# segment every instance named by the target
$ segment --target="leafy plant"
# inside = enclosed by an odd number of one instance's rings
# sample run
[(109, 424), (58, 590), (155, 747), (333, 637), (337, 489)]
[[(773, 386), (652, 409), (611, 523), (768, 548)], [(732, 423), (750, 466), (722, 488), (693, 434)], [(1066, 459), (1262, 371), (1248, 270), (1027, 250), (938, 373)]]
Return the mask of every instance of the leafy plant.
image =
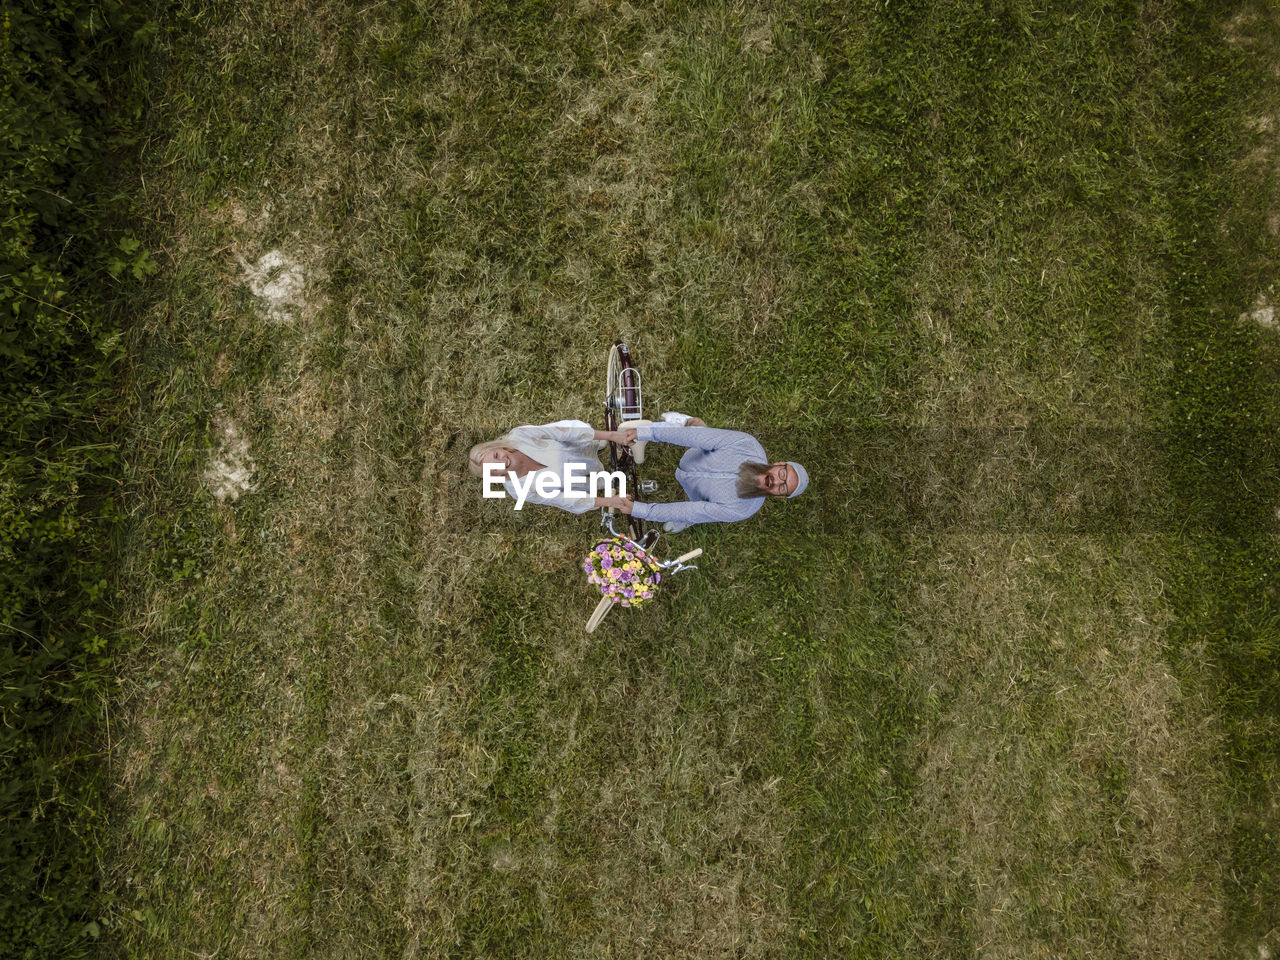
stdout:
[(121, 327), (132, 287), (157, 269), (141, 242), (120, 227), (127, 215), (127, 193), (108, 189), (125, 176), (131, 135), (124, 118), (133, 99), (124, 68), (149, 39), (137, 12), (116, 0), (83, 3), (26, 1), (5, 4), (0, 22), (0, 205), (7, 213), (0, 221), (0, 355), (6, 374), (0, 386), (0, 631), (0, 765), (0, 818), (0, 954), (7, 956), (82, 956), (99, 933), (94, 849), (102, 821), (97, 762), (98, 693), (110, 659), (118, 591), (110, 562), (109, 537), (120, 516), (109, 480), (120, 470), (112, 387), (121, 356)]

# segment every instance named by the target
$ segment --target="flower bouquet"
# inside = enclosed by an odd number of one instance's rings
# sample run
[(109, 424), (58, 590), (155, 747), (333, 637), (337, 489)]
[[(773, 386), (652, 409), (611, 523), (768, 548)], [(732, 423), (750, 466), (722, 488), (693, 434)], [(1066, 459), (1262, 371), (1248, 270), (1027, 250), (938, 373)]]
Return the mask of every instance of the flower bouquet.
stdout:
[(602, 595), (613, 603), (626, 607), (638, 607), (654, 596), (661, 581), (660, 566), (632, 542), (618, 536), (596, 544), (584, 560), (583, 567), (590, 583), (597, 585)]

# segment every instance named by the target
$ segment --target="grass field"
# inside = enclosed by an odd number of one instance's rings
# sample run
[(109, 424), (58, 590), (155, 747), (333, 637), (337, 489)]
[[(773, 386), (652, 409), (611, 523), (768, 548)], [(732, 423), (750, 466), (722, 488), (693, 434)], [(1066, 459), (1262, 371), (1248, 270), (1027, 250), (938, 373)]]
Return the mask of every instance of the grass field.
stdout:
[[(926, 4), (290, 3), (190, 4), (166, 15), (144, 154), (144, 230), (161, 269), (132, 338), (128, 651), (108, 713), (114, 837), (104, 865), (113, 953), (142, 957), (1261, 957), (1280, 951), (1280, 682), (1276, 682), (1277, 328), (1271, 306), (1280, 241), (1280, 20), (1266, 4)], [(808, 464), (811, 491), (739, 525), (692, 528), (666, 547), (706, 549), (701, 572), (666, 590), (658, 607), (581, 630), (594, 602), (579, 567), (594, 520), (480, 499), (465, 451), (515, 424), (596, 415), (607, 344), (622, 335), (636, 346), (653, 412), (675, 408), (758, 435), (771, 456)], [(650, 456), (670, 495), (671, 450)]]

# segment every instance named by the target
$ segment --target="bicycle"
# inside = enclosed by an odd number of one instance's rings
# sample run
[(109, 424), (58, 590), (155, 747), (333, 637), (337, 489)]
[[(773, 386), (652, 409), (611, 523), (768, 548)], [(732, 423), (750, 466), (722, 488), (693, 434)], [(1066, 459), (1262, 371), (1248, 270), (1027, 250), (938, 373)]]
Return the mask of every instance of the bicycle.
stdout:
[[(604, 402), (604, 418), (607, 430), (612, 431), (645, 425), (651, 422), (643, 418), (643, 384), (626, 343), (617, 340), (609, 351), (606, 370), (606, 392)], [(630, 547), (632, 553), (645, 562), (666, 573), (677, 573), (698, 568), (686, 562), (701, 556), (701, 547), (670, 561), (659, 560), (652, 552), (660, 536), (656, 529), (645, 530), (644, 521), (633, 515), (628, 516), (629, 537), (619, 534), (614, 525), (614, 510), (602, 507), (601, 527), (608, 530), (612, 539)], [(629, 447), (608, 441), (610, 472), (621, 472), (626, 479), (628, 491), (651, 492), (657, 487), (655, 482), (642, 483), (637, 467), (644, 462), (644, 442), (637, 443)], [(607, 594), (602, 598), (586, 625), (587, 633), (593, 632), (616, 601)]]
[[(643, 419), (641, 376), (632, 361), (629, 349), (624, 342), (616, 341), (608, 352), (604, 414), (606, 430), (615, 431), (626, 425), (636, 427), (650, 422)], [(627, 482), (627, 488), (632, 494), (643, 489), (646, 493), (656, 488), (656, 484), (642, 488), (637, 468), (644, 460), (644, 444), (638, 443), (629, 448), (609, 441), (609, 471), (623, 473)], [(628, 524), (635, 539), (642, 540), (645, 534), (643, 521), (631, 515)]]

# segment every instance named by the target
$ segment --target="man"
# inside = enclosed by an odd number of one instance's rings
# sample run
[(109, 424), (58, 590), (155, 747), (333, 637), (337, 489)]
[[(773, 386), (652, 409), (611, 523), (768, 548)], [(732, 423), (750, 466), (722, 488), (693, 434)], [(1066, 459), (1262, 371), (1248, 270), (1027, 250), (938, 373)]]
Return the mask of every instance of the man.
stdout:
[(673, 503), (645, 503), (625, 497), (602, 498), (604, 502), (624, 513), (655, 522), (662, 522), (667, 532), (678, 532), (696, 523), (739, 521), (754, 515), (762, 506), (767, 496), (790, 498), (800, 495), (808, 485), (807, 473), (800, 464), (790, 461), (770, 463), (761, 444), (752, 436), (742, 432), (710, 428), (696, 418), (666, 415), (673, 421), (623, 430), (626, 443), (654, 441), (688, 447), (674, 475), (688, 496), (688, 501)]

